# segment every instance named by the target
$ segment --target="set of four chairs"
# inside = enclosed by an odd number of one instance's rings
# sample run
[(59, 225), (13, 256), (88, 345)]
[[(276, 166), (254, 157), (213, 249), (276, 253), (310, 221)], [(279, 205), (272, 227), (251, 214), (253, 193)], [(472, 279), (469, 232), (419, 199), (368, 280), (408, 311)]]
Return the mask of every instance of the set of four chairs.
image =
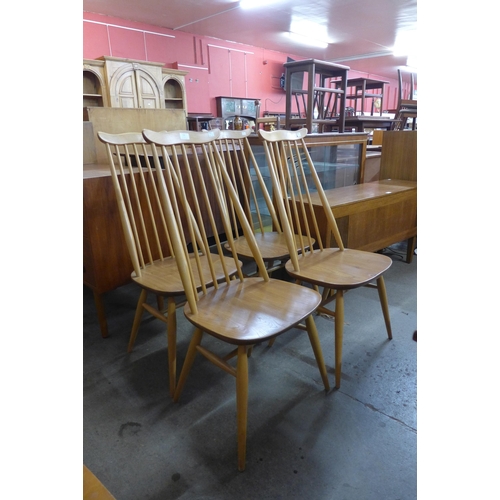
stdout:
[[(168, 361), (170, 394), (175, 402), (179, 400), (197, 353), (236, 378), (238, 469), (245, 470), (248, 394), (248, 359), (254, 345), (267, 342), (271, 345), (277, 336), (295, 327), (307, 332), (325, 390), (330, 387), (314, 317), (318, 312), (335, 316), (335, 388), (341, 386), (344, 291), (363, 286), (375, 286), (378, 291), (389, 339), (392, 338), (388, 304), (383, 275), (392, 262), (389, 256), (344, 248), (338, 228), (305, 143), (306, 129), (296, 131), (259, 131), (264, 147), (272, 187), (268, 190), (248, 140), (249, 131), (181, 131), (116, 134), (98, 133), (99, 138), (106, 146), (125, 239), (133, 265), (132, 278), (141, 289), (128, 347), (132, 351), (143, 313), (147, 311), (167, 324)], [(177, 379), (176, 310), (183, 306), (185, 316), (194, 326), (194, 332)], [(318, 204), (311, 201), (318, 198), (337, 246), (329, 249), (323, 243), (317, 220)], [(208, 350), (201, 342), (207, 333), (231, 347), (225, 355)], [(258, 209), (258, 193), (265, 201), (272, 223), (264, 223)], [(283, 265), (291, 279), (273, 279), (272, 271)], [(157, 308), (147, 302), (148, 294), (156, 296)]]

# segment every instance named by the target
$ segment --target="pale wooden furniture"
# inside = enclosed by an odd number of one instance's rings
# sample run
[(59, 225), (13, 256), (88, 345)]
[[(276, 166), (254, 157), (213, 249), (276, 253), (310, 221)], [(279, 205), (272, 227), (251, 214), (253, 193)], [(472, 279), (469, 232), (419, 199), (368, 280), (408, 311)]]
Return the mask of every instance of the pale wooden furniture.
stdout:
[[(322, 301), (316, 311), (335, 316), (335, 387), (339, 389), (341, 382), (343, 331), (344, 315), (344, 292), (362, 286), (373, 286), (377, 288), (386, 326), (388, 338), (392, 340), (392, 335), (388, 304), (383, 274), (392, 264), (391, 258), (379, 254), (345, 248), (335, 219), (304, 140), (307, 131), (305, 128), (298, 131), (259, 132), (263, 138), (268, 162), (271, 168), (274, 189), (282, 225), (291, 245), (291, 237), (293, 233), (304, 235), (301, 254), (290, 252), (290, 259), (285, 266), (288, 273), (299, 282), (304, 282), (322, 288)], [(329, 248), (325, 245), (321, 236), (312, 198), (316, 194), (319, 198), (330, 230), (334, 236), (338, 248)], [(316, 250), (307, 250), (308, 245), (312, 249), (311, 239), (316, 235), (317, 242)], [(335, 311), (325, 307), (335, 300)]]
[(187, 127), (183, 109), (150, 109), (99, 107), (92, 106), (83, 108), (83, 283), (93, 291), (102, 337), (108, 337), (108, 331), (103, 296), (107, 292), (130, 282), (130, 272), (132, 265), (124, 240), (118, 213), (116, 200), (111, 180), (105, 145), (97, 138), (97, 131), (105, 131), (111, 133), (141, 132), (144, 127), (162, 130), (166, 128), (181, 129)]
[[(187, 303), (184, 309), (185, 316), (196, 328), (187, 352), (173, 400), (179, 400), (195, 357), (198, 351), (220, 368), (236, 378), (237, 433), (238, 439), (238, 470), (245, 470), (248, 393), (248, 350), (255, 344), (273, 338), (305, 320), (308, 332), (325, 390), (330, 388), (315, 324), (311, 314), (320, 303), (320, 296), (316, 291), (284, 281), (270, 279), (256, 240), (215, 142), (219, 134), (218, 130), (203, 132), (156, 132), (144, 130), (142, 135), (154, 145), (154, 155), (157, 174), (165, 165), (165, 181), (161, 192), (163, 208), (180, 274), (186, 293)], [(233, 281), (228, 275), (211, 289), (203, 287), (199, 291), (193, 284), (193, 276), (204, 275), (207, 270), (202, 268), (197, 260), (189, 258), (184, 233), (189, 233), (195, 256), (210, 244), (214, 257), (222, 254), (224, 242), (215, 234), (212, 243), (206, 238), (203, 229), (206, 220), (212, 221), (214, 212), (220, 212), (230, 253), (236, 264), (238, 260), (232, 235), (232, 221), (226, 201), (226, 191), (237, 214), (238, 219), (259, 268), (259, 277), (245, 278), (241, 271)], [(202, 337), (206, 332), (234, 349), (223, 357), (201, 345)], [(193, 175), (182, 180), (181, 169), (185, 169)], [(200, 168), (199, 158), (204, 158), (205, 169)], [(236, 356), (236, 367), (228, 361)], [(215, 199), (210, 201), (209, 192), (215, 193)]]
[(87, 107), (83, 109), (83, 121), (93, 123), (94, 141), (96, 152), (96, 163), (107, 163), (107, 156), (104, 144), (100, 142), (97, 136), (97, 131), (103, 131), (114, 134), (132, 132), (140, 133), (145, 128), (156, 130), (163, 130), (167, 129), (172, 130), (186, 129), (187, 125), (185, 114), (183, 109), (150, 109), (128, 108), (96, 107)]
[[(84, 153), (83, 180), (83, 283), (93, 291), (102, 334), (105, 338), (108, 334), (105, 310), (105, 297), (106, 293), (130, 282), (132, 265), (126, 246), (118, 212), (118, 207), (112, 183), (104, 144), (97, 137), (97, 130), (113, 133), (138, 132), (145, 128), (160, 130), (174, 128), (175, 121), (171, 121), (170, 110), (150, 110), (110, 108), (102, 109), (93, 108), (88, 110), (88, 115), (92, 121), (84, 122)], [(367, 133), (325, 133), (306, 136), (306, 143), (316, 159), (316, 151), (327, 151), (330, 158), (346, 156), (335, 149), (355, 152), (352, 160), (356, 163), (352, 178), (358, 183), (363, 181), (365, 162)], [(257, 159), (261, 163), (266, 161), (260, 136), (251, 134), (248, 139)], [(266, 178), (264, 170), (266, 185), (270, 185), (270, 179)], [(338, 174), (336, 181), (343, 181), (343, 176), (340, 180)], [(163, 115), (163, 122), (158, 121)], [(100, 160), (97, 160), (98, 151)]]
[(183, 110), (185, 119), (187, 107), (185, 84), (185, 76), (188, 72), (175, 69), (165, 68), (163, 63), (136, 60), (107, 56), (103, 56), (95, 60), (83, 59), (83, 106), (107, 106), (123, 108), (163, 109), (168, 108)]
[[(285, 129), (290, 129), (302, 127), (306, 127), (310, 133), (317, 132), (331, 131), (336, 128), (340, 133), (344, 132), (345, 120), (346, 93), (348, 66), (312, 59), (296, 61), (290, 61), (284, 64), (285, 70), (286, 111)], [(296, 111), (292, 111), (292, 97), (295, 101)], [(333, 77), (335, 82), (327, 87), (327, 80), (329, 83)], [(292, 117), (296, 113), (300, 115), (296, 118)]]
[(83, 464), (83, 500), (115, 500), (115, 498), (96, 476)]
[(93, 106), (100, 107), (109, 106), (109, 95), (106, 77), (104, 68), (105, 64), (103, 60), (93, 60), (83, 59), (83, 107)]
[[(223, 130), (215, 141), (248, 220), (252, 228), (261, 254), (269, 273), (284, 266), (289, 257), (289, 251), (285, 237), (281, 228), (269, 190), (271, 186), (267, 186), (248, 140), (251, 130), (238, 131)], [(234, 221), (233, 226), (236, 234), (234, 243), (237, 254), (243, 259), (253, 261), (253, 252), (237, 223), (236, 213), (229, 197), (228, 202), (231, 207), (231, 215)], [(298, 252), (300, 247), (297, 236), (297, 243), (296, 248)]]
[[(161, 206), (159, 180), (153, 173), (150, 163), (151, 151), (140, 133), (111, 134), (98, 132), (99, 139), (105, 144), (108, 155), (108, 162), (126, 244), (133, 266), (132, 279), (141, 289), (128, 346), (129, 353), (133, 348), (144, 310), (167, 324), (167, 335), (170, 393), (173, 397), (176, 380), (176, 309), (184, 295), (184, 290), (172, 249), (171, 239)], [(208, 265), (207, 259), (211, 265), (227, 268), (226, 272), (231, 276), (236, 272), (236, 265), (230, 258), (221, 263), (216, 259), (208, 259), (206, 255), (198, 257), (203, 265)], [(157, 308), (151, 306), (146, 300), (150, 292), (159, 298)], [(222, 275), (220, 270), (203, 285), (208, 286), (212, 285), (212, 279), (219, 279)], [(167, 298), (167, 308), (163, 309), (163, 297)]]

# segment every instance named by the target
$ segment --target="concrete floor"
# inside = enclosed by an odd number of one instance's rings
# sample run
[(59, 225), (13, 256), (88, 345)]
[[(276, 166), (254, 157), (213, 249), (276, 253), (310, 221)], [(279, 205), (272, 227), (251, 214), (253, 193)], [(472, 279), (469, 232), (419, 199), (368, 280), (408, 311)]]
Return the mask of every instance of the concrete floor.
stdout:
[[(279, 336), (272, 349), (262, 345), (255, 348), (249, 362), (250, 380), (246, 471), (238, 473), (236, 454), (235, 383), (233, 378), (198, 356), (179, 403), (174, 404), (168, 394), (167, 356), (164, 324), (145, 316), (133, 354), (127, 354), (126, 348), (139, 291), (133, 283), (105, 295), (110, 337), (101, 339), (91, 291), (84, 288), (83, 460), (118, 500), (227, 500), (278, 499), (295, 500), (411, 500), (417, 498), (416, 432), (417, 344), (411, 337), (417, 326), (417, 255), (409, 265), (403, 261), (401, 244), (391, 247), (393, 264), (386, 276), (394, 340), (388, 342), (376, 290), (360, 289), (346, 293), (342, 387), (325, 394), (306, 333), (295, 329)], [(333, 387), (333, 321), (317, 316), (317, 324), (330, 379)], [(178, 310), (178, 356), (180, 369), (193, 329)], [(206, 335), (204, 343), (215, 345), (218, 341)]]

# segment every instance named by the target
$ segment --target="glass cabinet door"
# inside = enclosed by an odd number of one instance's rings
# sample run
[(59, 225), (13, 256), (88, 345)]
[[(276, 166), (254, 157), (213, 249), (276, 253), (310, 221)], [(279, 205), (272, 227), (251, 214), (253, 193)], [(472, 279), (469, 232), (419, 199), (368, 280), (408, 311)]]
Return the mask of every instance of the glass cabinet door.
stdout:
[[(308, 150), (322, 184), (325, 190), (359, 184), (361, 165), (361, 157), (363, 149), (363, 144), (359, 143), (351, 144), (327, 145), (311, 145)], [(252, 145), (252, 149), (262, 175), (265, 181), (268, 192), (272, 193), (272, 184), (266, 159), (263, 146), (259, 145)], [(264, 199), (262, 195), (257, 195), (257, 201), (261, 213), (269, 215)], [(302, 155), (303, 165), (307, 175), (309, 167), (305, 155)], [(254, 187), (257, 194), (259, 193), (258, 181), (254, 180)], [(311, 178), (310, 187), (315, 191), (314, 184)], [(253, 178), (256, 178), (255, 173), (251, 172)]]

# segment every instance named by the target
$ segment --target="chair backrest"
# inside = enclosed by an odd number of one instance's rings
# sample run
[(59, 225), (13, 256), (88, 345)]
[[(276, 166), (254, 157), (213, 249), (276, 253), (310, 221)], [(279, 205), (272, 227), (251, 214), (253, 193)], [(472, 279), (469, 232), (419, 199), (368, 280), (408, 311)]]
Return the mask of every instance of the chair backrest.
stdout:
[(111, 134), (99, 131), (97, 134), (101, 142), (105, 145), (113, 184), (118, 204), (118, 210), (127, 246), (136, 275), (140, 277), (145, 266), (158, 259), (162, 260), (173, 254), (168, 230), (161, 206), (159, 190), (151, 164), (151, 149), (144, 139), (141, 133), (133, 133)]
[(403, 72), (398, 68), (398, 105), (400, 108), (402, 104), (409, 103), (416, 100), (416, 75), (413, 73), (410, 72), (406, 82), (403, 76)]
[(315, 238), (318, 249), (323, 250), (324, 246), (318, 221), (318, 213), (321, 212), (324, 220), (333, 234), (338, 247), (342, 252), (344, 248), (339, 230), (317, 172), (304, 140), (308, 129), (303, 128), (297, 131), (282, 130), (273, 132), (258, 131), (262, 138), (267, 162), (270, 167), (274, 193), (283, 230), (287, 237), (292, 263), (298, 270), (297, 253), (294, 249), (292, 234), (299, 235), (302, 254), (306, 254), (313, 246)]
[[(152, 146), (154, 163), (160, 189), (161, 202), (171, 239), (173, 250), (188, 302), (193, 314), (198, 313), (196, 304), (199, 299), (199, 291), (195, 285), (195, 277), (200, 277), (202, 294), (207, 293), (203, 283), (211, 280), (218, 289), (216, 266), (221, 265), (225, 275), (219, 282), (229, 283), (231, 277), (224, 265), (225, 252), (223, 247), (226, 240), (235, 263), (238, 267), (238, 279), (243, 280), (243, 275), (238, 265), (238, 257), (234, 248), (234, 226), (227, 200), (229, 198), (237, 216), (237, 220), (252, 250), (253, 256), (259, 267), (260, 275), (267, 282), (269, 278), (252, 230), (224, 162), (219, 152), (219, 145), (215, 142), (219, 137), (220, 131), (217, 129), (206, 132), (186, 131), (158, 132), (143, 130), (143, 136)], [(198, 256), (210, 247), (208, 266), (204, 264)], [(188, 235), (192, 246), (188, 247), (184, 234)]]
[[(271, 185), (271, 179), (267, 176), (267, 182), (258, 164), (248, 140), (251, 130), (240, 131), (222, 130), (216, 142), (220, 153), (247, 217), (254, 230), (261, 232), (272, 230), (281, 233), (281, 229), (276, 211), (270, 195)], [(235, 216), (233, 208), (231, 215)]]
[(257, 117), (255, 121), (256, 125), (256, 129), (260, 129), (262, 124), (264, 129), (265, 130), (270, 130), (270, 131), (279, 129), (280, 127), (280, 120), (279, 115), (275, 115), (277, 116), (267, 116), (258, 118)]

